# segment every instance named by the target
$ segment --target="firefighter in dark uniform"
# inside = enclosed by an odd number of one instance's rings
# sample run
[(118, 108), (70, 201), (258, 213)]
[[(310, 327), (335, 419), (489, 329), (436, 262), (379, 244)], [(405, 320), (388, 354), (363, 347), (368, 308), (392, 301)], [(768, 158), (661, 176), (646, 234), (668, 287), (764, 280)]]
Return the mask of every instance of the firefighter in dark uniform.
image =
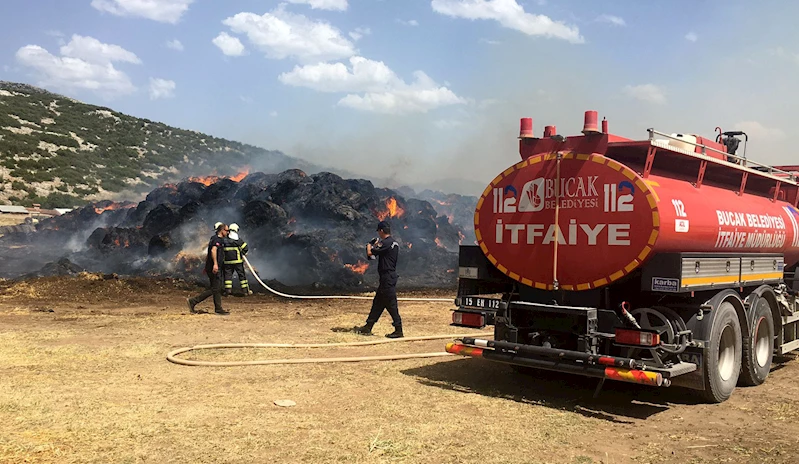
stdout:
[(223, 263), (223, 250), (226, 238), (229, 232), (228, 226), (222, 223), (216, 223), (216, 234), (211, 237), (207, 250), (206, 262), (204, 272), (208, 275), (210, 282), (210, 288), (198, 295), (187, 300), (188, 306), (191, 313), (199, 313), (195, 306), (209, 297), (213, 295), (215, 313), (223, 315), (230, 313), (222, 308), (222, 274), (224, 266)]
[(238, 225), (234, 223), (229, 226), (230, 232), (227, 238), (224, 249), (224, 282), (225, 290), (224, 294), (228, 295), (232, 293), (233, 281), (233, 274), (236, 273), (238, 277), (240, 287), (245, 295), (252, 295), (245, 273), (243, 258), (246, 254), (248, 250), (247, 243), (238, 235), (239, 229)]
[(396, 286), (398, 279), (396, 269), (399, 251), (399, 245), (394, 238), (390, 236), (391, 231), (390, 226), (386, 221), (380, 221), (377, 227), (377, 231), (380, 238), (373, 247), (371, 241), (366, 248), (368, 257), (376, 256), (378, 260), (379, 285), (375, 295), (369, 315), (364, 326), (355, 328), (355, 332), (366, 335), (371, 334), (372, 328), (386, 309), (391, 317), (395, 331), (385, 336), (389, 338), (399, 338), (403, 337), (402, 321), (398, 309), (396, 290)]

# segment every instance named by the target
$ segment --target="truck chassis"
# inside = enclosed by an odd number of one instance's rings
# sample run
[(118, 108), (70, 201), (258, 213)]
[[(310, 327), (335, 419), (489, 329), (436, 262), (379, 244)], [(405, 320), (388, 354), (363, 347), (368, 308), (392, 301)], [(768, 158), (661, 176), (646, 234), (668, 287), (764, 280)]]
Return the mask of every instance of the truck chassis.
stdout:
[(699, 391), (708, 402), (722, 402), (729, 398), (737, 385), (758, 385), (764, 382), (769, 373), (773, 357), (799, 348), (799, 306), (794, 269), (785, 271), (782, 255), (669, 253), (656, 256), (629, 278), (603, 288), (582, 292), (540, 290), (521, 285), (498, 271), (486, 258), (479, 247), (463, 245), (459, 255), (459, 287), (452, 325), (468, 327), (494, 326), (494, 339), (463, 338), (447, 345), (447, 352), (509, 364), (517, 370), (541, 369), (577, 374), (601, 379), (597, 392), (607, 379), (660, 387), (679, 386)]

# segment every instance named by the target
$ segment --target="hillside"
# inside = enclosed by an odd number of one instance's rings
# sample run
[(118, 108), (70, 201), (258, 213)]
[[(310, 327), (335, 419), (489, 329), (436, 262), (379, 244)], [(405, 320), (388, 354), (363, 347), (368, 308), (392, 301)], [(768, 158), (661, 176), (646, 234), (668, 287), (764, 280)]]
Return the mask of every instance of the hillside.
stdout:
[[(315, 173), (319, 168), (302, 160), (290, 157), (278, 151), (272, 151), (126, 115), (108, 108), (87, 104), (28, 85), (0, 81), (0, 204), (23, 204), (41, 203), (43, 207), (69, 207), (113, 196), (122, 191), (129, 191), (133, 194), (147, 192), (156, 186), (194, 174), (205, 175), (212, 173), (222, 175), (234, 174), (248, 166), (257, 158), (257, 170), (273, 172), (296, 168)], [(231, 172), (217, 172), (217, 157), (223, 154)]]

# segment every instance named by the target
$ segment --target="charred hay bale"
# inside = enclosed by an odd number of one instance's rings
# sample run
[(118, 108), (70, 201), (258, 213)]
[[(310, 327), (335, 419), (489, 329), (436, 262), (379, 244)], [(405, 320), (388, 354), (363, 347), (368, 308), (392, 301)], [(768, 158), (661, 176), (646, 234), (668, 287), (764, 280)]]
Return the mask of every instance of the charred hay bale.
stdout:
[(171, 251), (176, 247), (169, 233), (154, 235), (148, 243), (148, 256), (159, 256)]
[(143, 222), (143, 229), (150, 234), (153, 234), (170, 230), (180, 224), (180, 209), (176, 206), (169, 204), (159, 204), (149, 212)]
[(77, 275), (85, 271), (82, 267), (75, 264), (66, 258), (58, 259), (60, 260), (45, 264), (42, 268), (35, 272), (21, 276), (26, 279), (30, 278), (43, 277), (66, 276), (72, 276)]
[(120, 222), (119, 227), (135, 227), (143, 225), (144, 221), (147, 216), (157, 205), (156, 203), (146, 200), (140, 202), (136, 207), (129, 210), (124, 220)]
[(262, 192), (255, 199), (270, 201), (281, 206), (286, 202), (293, 198), (298, 187), (304, 185), (315, 182), (313, 178), (309, 177), (302, 171), (298, 169), (291, 169), (278, 174), (276, 182), (272, 183)]
[(202, 204), (197, 201), (193, 200), (187, 203), (180, 208), (179, 213), (181, 223), (184, 223), (192, 219), (197, 216), (201, 212), (202, 208)]
[(149, 235), (146, 231), (137, 228), (133, 229), (127, 228), (110, 227), (108, 228), (98, 228), (87, 238), (86, 245), (91, 249), (95, 249), (104, 252), (111, 252), (122, 249), (134, 251), (149, 247)]
[(272, 227), (276, 229), (285, 226), (288, 220), (288, 216), (285, 210), (276, 204), (268, 201), (255, 200), (247, 203), (243, 210), (244, 222), (248, 229), (254, 230), (264, 227)]
[(171, 203), (177, 199), (177, 186), (173, 184), (166, 184), (152, 190), (145, 198), (146, 202), (153, 204)]
[(216, 202), (222, 199), (229, 199), (233, 198), (239, 188), (239, 183), (230, 179), (223, 178), (205, 188), (198, 200), (200, 203), (209, 204)]
[(362, 184), (349, 182), (332, 173), (324, 172), (311, 176), (314, 182), (299, 185), (285, 202), (285, 208), (294, 216), (322, 219), (327, 218), (346, 221), (354, 221), (362, 219), (365, 215), (371, 216), (368, 205), (375, 201), (368, 188), (366, 194), (356, 190), (352, 187), (360, 188)]
[(261, 172), (256, 172), (248, 175), (243, 179), (241, 180), (240, 184), (243, 186), (250, 186), (250, 185), (262, 188), (266, 188), (273, 183), (277, 182), (279, 178), (279, 174), (268, 174)]
[(205, 185), (199, 182), (187, 181), (186, 182), (182, 182), (177, 185), (177, 199), (172, 203), (182, 206), (190, 202), (199, 202), (207, 188)]
[(255, 199), (263, 192), (267, 189), (269, 183), (251, 182), (253, 183), (249, 183), (241, 185), (239, 189), (234, 196), (235, 200), (236, 198), (245, 202), (249, 202)]

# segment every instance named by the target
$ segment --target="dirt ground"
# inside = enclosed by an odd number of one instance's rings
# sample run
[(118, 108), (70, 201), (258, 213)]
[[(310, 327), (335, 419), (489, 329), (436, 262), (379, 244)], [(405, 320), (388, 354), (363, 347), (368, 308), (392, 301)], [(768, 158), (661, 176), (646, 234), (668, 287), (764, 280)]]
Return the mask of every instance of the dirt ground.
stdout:
[[(224, 300), (231, 316), (189, 315), (184, 298), (199, 289), (175, 282), (142, 279), (118, 280), (86, 275), (75, 278), (47, 278), (18, 283), (0, 282), (0, 462), (114, 463), (237, 462), (602, 463), (694, 463), (727, 462), (786, 463), (799, 461), (798, 361), (788, 360), (775, 365), (765, 385), (738, 389), (730, 400), (720, 405), (699, 404), (693, 392), (676, 388), (658, 389), (608, 382), (599, 398), (593, 399), (595, 380), (552, 373), (524, 376), (503, 365), (457, 356), (380, 362), (227, 367), (187, 367), (168, 362), (165, 354), (180, 347), (223, 342), (322, 343), (365, 339), (344, 330), (364, 321), (369, 305), (368, 301), (291, 301), (264, 295)], [(235, 360), (317, 356), (323, 357), (442, 351), (446, 340), (360, 347), (292, 350), (256, 349), (187, 353), (186, 359)], [(450, 303), (400, 303), (408, 336), (466, 332), (449, 326)], [(392, 329), (386, 313), (375, 329), (378, 338)], [(292, 408), (275, 405), (282, 398), (296, 402)]]

